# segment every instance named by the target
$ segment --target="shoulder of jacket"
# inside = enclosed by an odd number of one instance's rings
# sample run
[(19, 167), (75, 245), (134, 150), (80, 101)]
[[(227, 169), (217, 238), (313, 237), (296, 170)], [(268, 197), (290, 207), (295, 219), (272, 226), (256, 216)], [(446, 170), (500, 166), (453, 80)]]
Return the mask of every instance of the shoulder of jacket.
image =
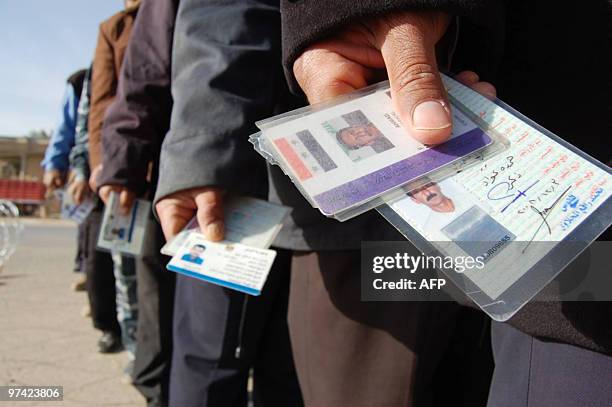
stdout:
[(122, 10), (107, 19), (100, 24), (100, 31), (104, 33), (107, 37), (111, 38), (116, 39), (118, 35), (123, 29), (127, 20), (133, 18), (132, 13)]

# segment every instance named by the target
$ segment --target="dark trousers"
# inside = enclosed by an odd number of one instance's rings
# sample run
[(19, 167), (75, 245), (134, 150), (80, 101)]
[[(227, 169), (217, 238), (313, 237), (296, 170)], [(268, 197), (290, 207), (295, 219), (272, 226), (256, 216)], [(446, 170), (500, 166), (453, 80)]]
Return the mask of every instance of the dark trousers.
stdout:
[(84, 272), (84, 254), (86, 250), (85, 244), (86, 240), (85, 233), (86, 235), (86, 222), (84, 221), (78, 225), (77, 230), (77, 249), (75, 257), (73, 271), (76, 272)]
[(165, 242), (161, 228), (155, 220), (149, 219), (141, 256), (137, 258), (136, 267), (138, 298), (138, 317), (137, 342), (133, 375), (133, 384), (147, 400), (148, 406), (152, 407), (167, 405), (169, 389), (169, 378), (172, 348), (172, 322), (175, 282), (175, 274), (166, 270), (166, 265), (170, 258), (158, 253)]
[(174, 322), (174, 346), (171, 376), (170, 405), (176, 407), (247, 407), (247, 385), (249, 370), (253, 368), (253, 399), (255, 406), (289, 407), (302, 405), (300, 392), (294, 369), (286, 319), (291, 255), (288, 251), (278, 250), (275, 262), (261, 295), (254, 297), (181, 275), (177, 275)]
[(97, 241), (101, 226), (103, 211), (103, 205), (99, 204), (84, 221), (84, 244), (85, 250), (83, 258), (87, 282), (86, 283), (90, 306), (92, 319), (94, 327), (102, 331), (110, 331), (120, 335), (121, 331), (117, 320), (116, 305), (116, 301), (115, 280), (113, 272), (113, 262), (110, 253), (97, 250)]
[[(463, 403), (463, 395), (455, 392), (452, 404), (439, 403), (438, 393), (450, 391), (447, 385), (458, 379), (451, 376), (447, 383), (439, 373), (444, 357), (454, 340), (461, 308), (456, 303), (412, 302), (362, 302), (360, 296), (360, 251), (341, 252), (314, 252), (298, 253), (293, 257), (289, 312), (289, 325), (296, 367), (305, 405), (316, 407), (360, 406), (423, 407), (436, 405), (477, 406), (473, 403)], [(485, 381), (485, 392), (488, 385)]]
[(589, 407), (612, 406), (612, 357), (597, 353), (570, 345), (539, 340), (522, 332), (507, 324), (493, 322), (492, 339), (495, 362), (495, 368), (489, 398), (488, 407)]

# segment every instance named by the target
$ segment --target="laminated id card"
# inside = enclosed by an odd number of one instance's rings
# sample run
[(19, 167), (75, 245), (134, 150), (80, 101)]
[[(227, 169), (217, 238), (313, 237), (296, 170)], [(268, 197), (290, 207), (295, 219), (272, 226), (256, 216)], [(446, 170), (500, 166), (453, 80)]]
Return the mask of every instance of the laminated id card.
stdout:
[(455, 98), (450, 97), (453, 126), (452, 138), (438, 146), (427, 146), (410, 137), (393, 110), (388, 81), (344, 96), (327, 103), (309, 106), (256, 123), (262, 131), (250, 137), (257, 151), (271, 163), (279, 165), (311, 204), (327, 216), (343, 221), (358, 215), (381, 204), (382, 196), (388, 199), (401, 193), (401, 187), (416, 188), (434, 179), (442, 179), (474, 163), (478, 159), (495, 154), (507, 147), (503, 136), (485, 124), (474, 112), (467, 109)]
[(169, 270), (208, 282), (256, 296), (260, 295), (277, 253), (273, 250), (264, 249), (248, 246), (237, 243), (219, 243), (207, 241), (200, 233), (192, 233), (185, 240), (167, 266)]
[(59, 190), (55, 192), (61, 201), (61, 218), (73, 220), (79, 224), (81, 224), (93, 210), (96, 206), (96, 196), (89, 196), (85, 198), (81, 204), (77, 204), (72, 198), (72, 196), (67, 190)]
[(424, 253), (475, 259), (482, 267), (459, 273), (451, 269), (441, 269), (462, 291), (495, 320), (506, 321), (535, 296), (587, 247), (612, 224), (611, 169), (533, 122), (499, 100), (492, 101), (453, 81), (445, 79), (449, 94), (476, 113), (490, 126), (505, 135), (511, 144), (508, 149), (442, 181), (431, 181), (419, 188), (410, 191), (378, 208), (380, 213)]
[(108, 203), (105, 208), (102, 223), (98, 240), (97, 247), (104, 250), (113, 251), (117, 251), (125, 254), (138, 255), (141, 253), (146, 229), (147, 221), (151, 208), (151, 202), (138, 199), (135, 200), (128, 214), (124, 214), (119, 211), (119, 203), (118, 194), (112, 192)]

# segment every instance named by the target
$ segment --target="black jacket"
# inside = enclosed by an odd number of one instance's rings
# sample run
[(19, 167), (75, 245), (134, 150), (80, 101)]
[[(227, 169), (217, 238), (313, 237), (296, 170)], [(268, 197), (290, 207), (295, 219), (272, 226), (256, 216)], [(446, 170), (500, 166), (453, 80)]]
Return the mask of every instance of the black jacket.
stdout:
[[(170, 89), (171, 71), (171, 56), (175, 18), (179, 0), (144, 0), (141, 4), (125, 54), (120, 74), (116, 98), (106, 112), (102, 130), (103, 170), (99, 178), (99, 185), (116, 184), (125, 186), (140, 196), (155, 188), (157, 182), (161, 144), (168, 130), (173, 102)], [(151, 164), (152, 168), (150, 183), (146, 182)]]
[[(339, 0), (320, 2), (312, 0), (293, 1), (283, 0), (281, 9), (283, 18), (283, 55), (286, 74), (294, 90), (298, 90), (292, 71), (293, 62), (308, 45), (365, 16), (372, 16), (395, 10), (440, 9), (460, 17), (458, 44), (450, 68), (456, 72), (467, 69), (474, 70), (497, 87), (499, 97), (535, 121), (601, 161), (608, 162), (612, 156), (610, 137), (612, 133), (612, 110), (610, 82), (612, 47), (612, 6), (608, 0), (594, 0), (579, 4), (546, 0), (537, 1), (521, 0), (505, 1), (495, 0), (365, 0), (354, 2)], [(523, 331), (540, 338), (568, 343), (612, 355), (612, 303), (552, 303), (534, 302), (526, 306), (509, 321)]]

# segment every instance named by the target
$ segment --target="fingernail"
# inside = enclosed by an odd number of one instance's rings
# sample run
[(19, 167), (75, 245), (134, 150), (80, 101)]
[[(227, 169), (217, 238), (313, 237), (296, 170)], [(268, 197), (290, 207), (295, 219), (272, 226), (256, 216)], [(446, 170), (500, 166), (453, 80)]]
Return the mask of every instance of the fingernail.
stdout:
[(436, 100), (431, 100), (420, 103), (414, 110), (412, 117), (413, 125), (416, 130), (435, 130), (447, 128), (451, 126), (451, 122), (449, 113), (444, 102)]
[(219, 221), (217, 221), (208, 225), (206, 229), (206, 237), (210, 240), (221, 240), (223, 237), (223, 223)]

